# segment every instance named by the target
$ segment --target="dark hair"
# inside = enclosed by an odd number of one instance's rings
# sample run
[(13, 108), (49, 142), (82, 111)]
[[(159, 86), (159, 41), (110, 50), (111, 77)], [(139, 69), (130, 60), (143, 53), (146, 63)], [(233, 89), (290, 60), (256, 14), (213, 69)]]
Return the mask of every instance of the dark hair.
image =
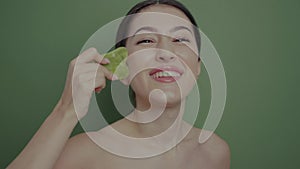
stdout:
[(129, 12), (125, 15), (130, 17), (125, 17), (121, 23), (118, 30), (117, 35), (115, 48), (121, 47), (126, 45), (127, 37), (128, 26), (132, 18), (130, 15), (138, 13), (143, 9), (153, 5), (160, 4), (168, 5), (176, 8), (183, 12), (189, 19), (192, 24), (194, 25), (193, 27), (195, 35), (195, 37), (199, 53), (199, 56), (198, 61), (200, 61), (200, 52), (201, 40), (200, 33), (198, 29), (198, 26), (194, 18), (187, 8), (181, 3), (175, 0), (146, 0), (137, 4), (129, 10)]

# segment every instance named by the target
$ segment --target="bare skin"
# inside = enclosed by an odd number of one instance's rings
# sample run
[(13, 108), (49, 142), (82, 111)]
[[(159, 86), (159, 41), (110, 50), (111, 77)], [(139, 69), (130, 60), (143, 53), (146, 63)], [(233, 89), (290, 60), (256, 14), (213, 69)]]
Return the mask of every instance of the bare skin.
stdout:
[[(50, 168), (79, 169), (87, 168), (94, 169), (100, 169), (137, 168), (141, 169), (154, 168), (176, 168), (180, 169), (184, 168), (189, 169), (197, 168), (210, 169), (228, 169), (230, 164), (230, 155), (229, 148), (226, 142), (214, 134), (204, 143), (200, 144), (198, 140), (201, 129), (193, 128), (181, 142), (170, 150), (162, 154), (152, 157), (139, 159), (122, 157), (111, 153), (103, 149), (97, 145), (97, 138), (105, 138), (108, 144), (115, 141), (108, 131), (108, 126), (97, 132), (80, 134), (72, 138), (68, 139), (72, 131), (79, 119), (83, 118), (87, 112), (87, 108), (89, 104), (89, 100), (95, 88), (103, 89), (105, 86), (106, 79), (114, 80), (112, 73), (101, 65), (109, 63), (94, 49), (92, 48), (83, 53), (72, 61), (69, 67), (65, 88), (61, 98), (53, 111), (49, 116), (35, 135), (21, 153), (7, 168), (12, 169), (24, 168), (33, 169), (52, 169)], [(132, 80), (125, 79), (122, 83), (131, 85), (136, 94), (137, 110), (144, 111), (149, 109), (150, 105), (148, 98), (151, 91), (158, 88), (166, 93), (167, 104), (165, 109), (161, 116), (153, 122), (145, 124), (130, 121), (125, 118), (111, 125), (116, 130), (128, 136), (138, 138), (143, 138), (152, 136), (162, 132), (168, 128), (175, 120), (178, 115), (181, 111), (180, 106), (182, 99), (178, 94), (178, 86), (171, 84), (162, 84), (155, 81), (149, 75), (149, 70), (145, 70), (140, 73)], [(182, 22), (167, 23), (166, 20), (159, 24), (150, 23), (151, 18), (146, 19), (141, 17), (131, 23), (131, 30), (134, 31), (139, 28), (142, 21), (149, 21), (150, 25), (157, 31), (149, 37), (147, 37), (142, 34), (128, 39), (127, 47), (129, 54), (133, 54), (137, 51), (145, 49), (156, 48), (167, 50), (178, 55), (178, 58), (165, 54), (149, 57), (150, 60), (142, 59), (137, 62), (133, 59), (129, 65), (142, 65), (142, 62), (151, 63), (155, 65), (166, 64), (181, 67), (181, 62), (185, 62), (192, 72), (192, 76), (197, 77), (200, 73), (200, 62), (197, 61), (195, 43), (191, 38), (190, 43), (184, 44), (173, 40), (175, 39), (156, 34), (160, 31), (167, 32)], [(174, 15), (187, 20), (189, 19), (179, 10), (170, 6), (160, 5), (155, 5), (149, 8), (145, 8), (142, 12), (162, 12)], [(80, 109), (75, 112), (74, 105), (74, 98), (81, 103)], [(189, 125), (181, 121), (178, 126), (187, 126)], [(80, 71), (74, 71), (76, 62)], [(72, 88), (75, 88), (76, 93), (72, 97)], [(145, 38), (149, 39), (140, 43), (136, 43)], [(94, 135), (96, 139), (92, 140), (89, 134)], [(157, 107), (154, 106), (150, 113), (155, 111)], [(194, 35), (186, 33), (183, 34), (191, 37)], [(94, 82), (95, 72), (97, 71), (95, 85)], [(179, 34), (184, 30), (180, 30), (175, 34)], [(122, 145), (126, 151), (127, 145)], [(72, 76), (74, 81), (72, 86)], [(182, 77), (183, 81), (188, 81)], [(166, 142), (169, 140), (161, 140)]]
[[(113, 154), (101, 148), (97, 142), (97, 138), (101, 138), (106, 137), (104, 143), (110, 144), (116, 141), (108, 132), (104, 134), (100, 131), (92, 134), (97, 136), (90, 139), (89, 134), (81, 134), (70, 139), (65, 149), (57, 163), (57, 168), (93, 168), (97, 169), (101, 168), (110, 169), (128, 168), (149, 169), (156, 168), (160, 169), (171, 168), (180, 169), (184, 168), (189, 169), (199, 168), (208, 169), (228, 169), (230, 165), (230, 154), (228, 144), (214, 133), (205, 143), (201, 144), (198, 141), (201, 129), (196, 128), (192, 128), (186, 137), (176, 146), (170, 150), (162, 154), (147, 158), (127, 158)], [(161, 116), (153, 122), (146, 124), (141, 124), (130, 121), (125, 118), (111, 125), (114, 129), (123, 134), (131, 137), (140, 138), (150, 137), (159, 134), (168, 128), (175, 120), (179, 111), (180, 99), (178, 100), (176, 95), (167, 96), (168, 101), (167, 106)], [(183, 50), (178, 47), (172, 47), (163, 45), (171, 42), (170, 38), (158, 35), (145, 36), (142, 34), (128, 39), (127, 44), (127, 48), (130, 53), (150, 47), (159, 48), (166, 48), (172, 52), (182, 55), (182, 59), (191, 69), (195, 76), (199, 76), (199, 62), (195, 62), (197, 57), (193, 59), (183, 57), (186, 56), (192, 56), (196, 50)], [(137, 75), (131, 83), (132, 87), (136, 93), (137, 107), (138, 110), (147, 110), (149, 107), (148, 95), (147, 91), (159, 88), (165, 92), (173, 92), (178, 88), (175, 86), (158, 84), (148, 79), (148, 72), (146, 71)], [(174, 8), (162, 5), (158, 5), (142, 10), (148, 12), (161, 12), (161, 11), (187, 19), (185, 15), (180, 11)], [(170, 55), (163, 54), (156, 58), (157, 63), (171, 63), (176, 65), (177, 60), (172, 60)], [(131, 23), (131, 29), (134, 30), (138, 29), (145, 18), (141, 17)], [(150, 41), (141, 45), (135, 45), (139, 38), (143, 39), (148, 38)], [(121, 145), (120, 148), (130, 152), (130, 145)], [(164, 27), (163, 31), (168, 30), (171, 22)], [(141, 60), (138, 60), (138, 63), (132, 63), (132, 65), (142, 64)], [(100, 130), (104, 131), (107, 130), (107, 127)], [(176, 22), (174, 25), (181, 24)], [(153, 27), (156, 31), (160, 30)], [(149, 23), (151, 19), (147, 18)], [(163, 24), (159, 24), (160, 28)]]
[[(80, 119), (86, 115), (87, 111), (83, 109), (80, 113), (76, 113), (73, 106), (72, 87), (74, 87), (81, 95), (80, 99), (86, 104), (89, 105), (89, 99), (94, 90), (86, 90), (90, 87), (94, 88), (96, 87), (105, 88), (105, 78), (112, 79), (112, 73), (99, 64), (108, 64), (107, 60), (102, 60), (103, 56), (99, 55), (96, 49), (90, 48), (71, 61), (69, 67), (64, 90), (60, 99), (54, 109), (30, 141), (22, 151), (12, 162), (7, 168), (10, 169), (17, 169), (21, 168), (28, 169), (52, 169), (64, 148), (71, 134), (79, 119)], [(97, 79), (94, 86), (93, 82), (86, 78), (81, 78), (84, 71), (84, 77), (94, 77), (96, 70), (97, 72)], [(82, 72), (74, 72), (74, 68), (76, 63)], [(74, 77), (74, 85), (72, 86), (72, 77)]]
[[(230, 164), (229, 149), (228, 145), (221, 138), (214, 134), (212, 136), (208, 141), (203, 144), (199, 144), (198, 140), (200, 129), (193, 128), (180, 144), (168, 151), (160, 155), (148, 158), (136, 159), (117, 156), (104, 150), (92, 141), (87, 134), (81, 134), (70, 139), (60, 159), (57, 163), (57, 168), (75, 168), (81, 169), (85, 168), (96, 169), (120, 169), (125, 168), (150, 169), (154, 168), (161, 169), (169, 168), (180, 169), (184, 168), (189, 169), (228, 169)], [(123, 123), (127, 120), (121, 120), (122, 122), (117, 122), (124, 128)]]

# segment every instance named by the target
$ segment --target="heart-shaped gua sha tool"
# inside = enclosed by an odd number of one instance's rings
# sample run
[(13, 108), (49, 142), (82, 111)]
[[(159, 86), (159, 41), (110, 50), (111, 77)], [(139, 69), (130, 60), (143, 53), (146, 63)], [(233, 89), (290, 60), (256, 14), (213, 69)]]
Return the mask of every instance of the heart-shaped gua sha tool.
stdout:
[(107, 58), (110, 62), (109, 64), (103, 65), (105, 67), (110, 71), (115, 74), (118, 78), (120, 80), (124, 79), (128, 76), (129, 72), (128, 68), (126, 64), (126, 60), (124, 59), (127, 59), (128, 53), (127, 49), (124, 47), (120, 47), (104, 55), (104, 58)]

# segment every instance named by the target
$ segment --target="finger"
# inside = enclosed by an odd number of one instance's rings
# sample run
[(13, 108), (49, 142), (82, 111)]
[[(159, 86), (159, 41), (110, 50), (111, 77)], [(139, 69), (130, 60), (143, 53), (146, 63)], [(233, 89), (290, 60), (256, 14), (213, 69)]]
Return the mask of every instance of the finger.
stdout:
[(100, 71), (102, 71), (105, 77), (110, 80), (115, 80), (115, 78), (113, 78), (113, 73), (108, 70), (108, 69), (103, 66), (100, 65), (98, 69)]
[(99, 63), (103, 65), (111, 63), (110, 62), (110, 60), (106, 58), (102, 59), (103, 60)]
[(73, 78), (72, 83), (73, 92), (77, 93), (79, 92), (83, 93), (88, 94), (93, 90), (95, 85), (94, 83), (95, 75), (94, 75), (90, 73), (83, 73), (79, 75), (78, 75)]
[(97, 87), (96, 89), (95, 87), (95, 92), (97, 93), (101, 93), (100, 92), (102, 89), (102, 87)]
[(99, 54), (96, 48), (90, 48), (86, 50), (83, 53), (78, 56), (78, 62), (81, 63), (87, 63), (92, 62), (101, 63), (102, 59), (103, 61), (103, 56)]
[(104, 87), (105, 89), (106, 84), (106, 80), (105, 76), (103, 72), (99, 72), (98, 74), (97, 72), (96, 78), (94, 80), (94, 84), (95, 84), (94, 88), (96, 92), (100, 92), (100, 89), (101, 91)]
[(99, 66), (101, 66), (97, 63), (81, 63), (83, 64), (78, 64), (76, 68), (76, 72), (77, 74), (86, 73), (90, 73), (88, 72), (96, 74)]

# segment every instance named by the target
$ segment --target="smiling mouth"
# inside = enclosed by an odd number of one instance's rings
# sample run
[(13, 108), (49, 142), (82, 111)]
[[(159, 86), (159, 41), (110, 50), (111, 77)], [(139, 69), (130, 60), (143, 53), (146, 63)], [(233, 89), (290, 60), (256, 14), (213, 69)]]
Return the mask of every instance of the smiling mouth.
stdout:
[(149, 74), (154, 80), (159, 82), (166, 83), (170, 83), (174, 82), (179, 79), (182, 75), (183, 71), (176, 67), (170, 66), (163, 66), (165, 67), (156, 68), (151, 70)]

